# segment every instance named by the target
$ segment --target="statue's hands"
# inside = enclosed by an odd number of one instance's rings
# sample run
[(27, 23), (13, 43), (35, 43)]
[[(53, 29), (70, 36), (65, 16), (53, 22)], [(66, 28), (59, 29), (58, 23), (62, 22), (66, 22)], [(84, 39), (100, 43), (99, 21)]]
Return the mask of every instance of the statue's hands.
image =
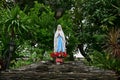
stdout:
[(59, 33), (57, 37), (61, 36), (60, 35)]

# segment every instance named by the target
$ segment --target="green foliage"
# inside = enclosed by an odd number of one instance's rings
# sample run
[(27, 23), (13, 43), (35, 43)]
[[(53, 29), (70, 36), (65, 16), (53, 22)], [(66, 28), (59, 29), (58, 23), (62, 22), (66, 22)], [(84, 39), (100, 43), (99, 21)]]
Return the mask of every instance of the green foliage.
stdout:
[[(119, 30), (113, 29), (108, 33), (109, 34), (103, 37), (105, 37), (104, 41), (105, 42), (101, 41), (105, 44), (100, 46), (98, 45), (96, 45), (92, 46), (92, 49), (96, 49), (91, 51), (91, 56), (90, 54), (92, 61), (92, 65), (102, 68), (107, 69), (113, 70), (117, 72), (119, 75), (120, 73), (119, 74), (120, 68), (120, 66), (119, 68), (120, 64), (120, 58), (119, 60), (120, 54), (119, 55), (120, 51), (118, 42), (119, 34)], [(101, 50), (101, 51), (98, 50), (102, 49)]]
[(51, 51), (45, 51), (44, 56), (43, 54), (43, 59), (41, 60), (46, 61), (52, 60), (52, 57), (50, 55)]
[[(84, 13), (85, 11), (85, 15), (82, 15), (86, 17), (89, 22), (90, 20), (90, 24), (93, 23), (95, 23), (95, 25), (98, 25), (98, 29), (100, 25), (107, 25), (108, 29), (109, 28), (113, 27), (113, 25), (116, 25), (117, 28), (119, 24), (118, 22), (119, 18), (120, 17), (118, 12), (119, 12), (120, 7), (118, 6), (119, 2), (119, 0), (109, 0), (111, 1), (106, 0), (102, 1), (104, 0), (90, 0), (92, 1), (87, 0), (84, 5), (83, 8)], [(115, 8), (116, 5), (117, 8)]]
[[(116, 26), (114, 27), (119, 27), (119, 21), (120, 17), (118, 11), (119, 13), (120, 6), (119, 8), (118, 3), (120, 1), (116, 0), (109, 0), (111, 1), (105, 0), (104, 1), (102, 0), (77, 0), (75, 6), (73, 14), (75, 18), (73, 18), (74, 25), (74, 29), (76, 32), (77, 37), (78, 35), (78, 40), (80, 40), (80, 42), (85, 43), (94, 43), (94, 41), (91, 37), (91, 36), (98, 35), (98, 34), (103, 35), (107, 33), (107, 32), (110, 28)], [(114, 7), (116, 6), (117, 8)]]
[(25, 41), (21, 46), (20, 44), (16, 51), (15, 54), (16, 52), (15, 60), (14, 58), (11, 62), (11, 68), (14, 68), (12, 69), (17, 68), (27, 65), (38, 62), (42, 60), (46, 61), (47, 60), (51, 60), (50, 53), (52, 51), (45, 51), (44, 53), (44, 49), (40, 48), (38, 43), (37, 45), (36, 43), (36, 46), (32, 46), (30, 45), (30, 41)]
[(95, 50), (92, 54), (91, 56), (90, 54), (92, 61), (91, 65), (93, 65), (97, 67), (103, 68), (104, 69), (108, 69), (116, 71), (118, 74), (120, 71), (120, 66), (119, 68), (120, 64), (120, 59), (117, 59), (113, 57), (109, 54), (107, 53), (103, 53), (96, 51)]
[(3, 6), (4, 0), (1, 0), (0, 3), (0, 8), (4, 7)]
[(14, 58), (11, 62), (11, 67), (14, 68), (19, 67), (33, 63), (40, 61), (43, 57), (44, 56), (40, 53), (44, 53), (42, 52), (44, 51), (37, 46), (36, 47), (29, 45), (30, 43), (30, 41), (25, 41), (23, 44), (19, 45), (14, 55), (15, 59)]
[[(2, 45), (1, 46), (1, 52), (4, 59), (5, 57), (8, 53), (9, 49), (9, 45), (10, 41), (16, 41), (14, 42), (15, 44), (16, 45), (14, 49), (16, 49), (19, 44), (16, 44), (18, 41), (18, 39), (20, 39), (19, 41), (20, 42), (22, 43), (22, 41), (20, 41), (24, 36), (25, 38), (25, 36), (28, 32), (29, 31), (28, 22), (28, 16), (21, 10), (20, 10), (19, 6), (15, 5), (17, 6), (13, 6), (10, 10), (10, 8), (1, 9), (0, 12), (0, 19), (1, 17), (0, 24), (1, 28), (0, 30), (0, 34), (3, 34), (1, 35), (0, 36), (0, 40)], [(13, 51), (12, 59), (13, 57), (15, 60), (15, 55)]]
[(3, 33), (4, 32), (8, 32), (9, 35), (11, 31), (12, 33), (12, 28), (15, 32), (15, 34), (23, 33), (20, 31), (25, 31), (23, 30), (27, 31), (28, 28), (26, 27), (29, 27), (24, 25), (27, 24), (27, 16), (23, 11), (19, 10), (21, 9), (17, 6), (13, 7), (12, 9), (8, 9), (7, 7), (7, 9), (3, 9), (1, 12), (1, 19), (0, 23), (2, 26)]
[(94, 36), (93, 34), (93, 38), (94, 38), (96, 42), (103, 42), (104, 38), (105, 40), (106, 35), (99, 34), (95, 34)]
[(38, 3), (46, 5), (51, 7), (52, 10), (55, 10), (59, 8), (64, 8), (64, 10), (68, 10), (71, 9), (72, 5), (73, 7), (74, 1), (75, 0), (66, 0), (68, 1), (64, 0), (21, 0), (23, 1), (16, 0), (15, 2), (19, 5), (21, 9), (25, 9), (24, 8), (27, 4), (27, 11), (30, 11), (28, 10), (34, 6), (34, 2), (37, 1)]
[[(74, 26), (73, 30), (75, 31), (75, 35), (76, 35), (79, 41), (79, 43), (85, 44), (87, 43), (90, 47), (88, 48), (92, 48), (91, 47), (95, 49), (96, 48), (91, 46), (98, 46), (102, 47), (102, 43), (103, 44), (105, 39), (104, 35), (106, 35), (106, 34), (109, 30), (110, 29), (113, 27), (119, 27), (119, 21), (120, 17), (118, 13), (120, 8), (118, 5), (119, 1), (117, 0), (113, 1), (115, 0), (109, 0), (111, 1), (106, 0), (102, 1), (104, 0), (77, 0), (75, 3), (75, 7), (73, 10), (74, 19), (73, 17)], [(100, 48), (99, 52), (101, 50)], [(114, 7), (116, 6), (117, 8)]]
[[(42, 44), (40, 46), (42, 47), (40, 48), (47, 50), (52, 49), (53, 46), (51, 45), (53, 43), (53, 38), (52, 40), (53, 36), (54, 24), (55, 23), (54, 14), (51, 10), (49, 6), (46, 6), (42, 4), (40, 4), (36, 2), (35, 3), (34, 7), (30, 9), (30, 13), (29, 11), (28, 14), (30, 18), (30, 24), (32, 25), (31, 30), (33, 32), (29, 33), (31, 34), (33, 38), (30, 40), (35, 41), (40, 44)], [(50, 44), (48, 43), (52, 43)]]
[[(110, 53), (114, 54), (112, 56), (117, 54), (118, 56), (120, 49), (119, 51), (119, 46), (117, 42), (117, 39), (119, 35), (116, 33), (120, 33), (118, 31), (120, 23), (120, 4), (119, 6), (120, 0), (76, 0), (75, 3), (75, 7), (73, 10), (74, 19), (73, 17), (74, 26), (73, 30), (74, 30), (77, 37), (79, 41), (79, 44), (87, 44), (86, 53), (87, 51), (88, 57), (90, 53), (91, 54), (90, 57), (92, 60), (93, 65), (101, 67), (107, 69), (111, 69), (117, 71), (119, 71), (120, 70), (119, 67), (120, 66), (119, 61), (120, 61), (119, 59), (115, 57), (111, 57)], [(111, 29), (116, 29), (115, 31), (113, 30), (114, 33), (112, 33), (108, 36), (107, 36)], [(106, 53), (105, 50), (108, 50)], [(104, 47), (102, 46), (105, 45)]]
[(34, 62), (32, 62), (28, 60), (26, 61), (22, 59), (19, 59), (17, 62), (14, 60), (10, 62), (15, 64), (12, 66), (11, 65), (11, 69), (19, 68), (20, 67), (32, 64)]

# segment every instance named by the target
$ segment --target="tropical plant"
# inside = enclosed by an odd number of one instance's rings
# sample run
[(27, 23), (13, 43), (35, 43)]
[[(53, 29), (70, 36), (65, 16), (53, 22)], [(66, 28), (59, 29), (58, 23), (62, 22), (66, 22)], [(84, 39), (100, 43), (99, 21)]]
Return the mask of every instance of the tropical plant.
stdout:
[(107, 37), (107, 41), (105, 45), (103, 47), (107, 53), (112, 54), (114, 57), (119, 58), (120, 56), (120, 50), (119, 37), (120, 36), (119, 33), (119, 29), (112, 29), (109, 33)]
[[(31, 26), (28, 26), (29, 22), (28, 21), (28, 16), (21, 10), (20, 10), (19, 6), (15, 5), (17, 6), (15, 6), (11, 8), (9, 8), (1, 9), (0, 14), (0, 19), (1, 17), (0, 24), (1, 28), (0, 31), (1, 35), (0, 36), (1, 36), (0, 40), (2, 45), (1, 44), (2, 52), (2, 57), (6, 59), (5, 60), (8, 58), (10, 58), (9, 54), (10, 54), (9, 50), (11, 42), (15, 44), (14, 45), (17, 45), (15, 46), (14, 46), (14, 50), (13, 50), (11, 55), (13, 55), (10, 57), (14, 58), (15, 54), (15, 51), (17, 47), (19, 44), (16, 44), (18, 41), (18, 39), (22, 39), (24, 35), (25, 37), (26, 33), (27, 35), (29, 30), (30, 33), (29, 28)], [(6, 60), (9, 61), (11, 60)]]
[(92, 61), (91, 64), (97, 67), (103, 68), (106, 69), (114, 70), (117, 74), (120, 74), (119, 71), (120, 71), (120, 67), (118, 66), (120, 66), (119, 62), (120, 64), (120, 58), (119, 60), (120, 56), (120, 53), (119, 55), (120, 51), (120, 47), (118, 46), (120, 46), (119, 41), (119, 30), (114, 28), (113, 29), (109, 31), (108, 35), (105, 36), (106, 39), (104, 41), (103, 47), (101, 47), (102, 49), (102, 51), (98, 51), (97, 48), (95, 51), (94, 49), (92, 53), (91, 51), (90, 57)]
[(94, 66), (104, 69), (107, 69), (115, 71), (117, 74), (120, 74), (120, 66), (119, 68), (120, 64), (120, 59), (112, 57), (111, 55), (107, 53), (103, 53), (96, 51), (95, 51), (91, 54), (93, 55), (90, 55), (92, 61), (91, 65)]
[(29, 27), (28, 25), (28, 21), (27, 23), (28, 19), (28, 17), (23, 11), (22, 12), (18, 6), (16, 6), (11, 9), (8, 8), (6, 9), (1, 10), (1, 15), (0, 13), (1, 17), (0, 15), (1, 19), (0, 23), (1, 27), (1, 34), (3, 34), (2, 37), (2, 39), (8, 39), (8, 41), (13, 40), (13, 41), (18, 37), (16, 36), (22, 37), (22, 36), (25, 32), (28, 33), (30, 25)]

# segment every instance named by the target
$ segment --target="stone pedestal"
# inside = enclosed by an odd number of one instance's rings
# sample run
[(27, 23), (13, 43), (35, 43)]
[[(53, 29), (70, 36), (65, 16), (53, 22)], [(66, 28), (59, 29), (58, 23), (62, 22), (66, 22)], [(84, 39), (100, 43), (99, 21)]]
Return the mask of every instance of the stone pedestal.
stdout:
[(57, 57), (55, 62), (58, 63), (63, 63), (63, 58), (59, 58)]

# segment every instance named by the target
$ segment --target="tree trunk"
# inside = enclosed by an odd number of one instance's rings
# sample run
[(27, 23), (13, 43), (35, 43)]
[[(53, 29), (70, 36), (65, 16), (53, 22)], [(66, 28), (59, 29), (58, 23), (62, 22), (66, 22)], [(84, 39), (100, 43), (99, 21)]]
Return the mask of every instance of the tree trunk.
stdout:
[(91, 60), (89, 56), (85, 53), (84, 48), (84, 44), (78, 44), (78, 47), (81, 53), (85, 58), (89, 63)]

